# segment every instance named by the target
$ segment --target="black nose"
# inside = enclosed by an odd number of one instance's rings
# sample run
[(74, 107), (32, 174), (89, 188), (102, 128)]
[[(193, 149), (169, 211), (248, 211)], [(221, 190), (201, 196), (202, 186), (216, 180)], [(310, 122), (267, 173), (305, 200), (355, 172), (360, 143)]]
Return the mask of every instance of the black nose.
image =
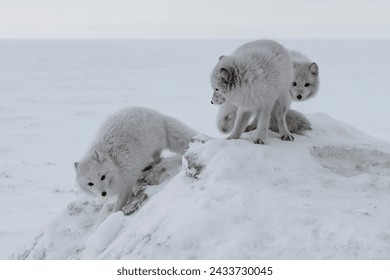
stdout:
[(298, 100), (302, 99), (302, 97), (303, 96), (299, 95), (297, 96)]
[(106, 192), (102, 192), (102, 194), (101, 194), (103, 197), (107, 195), (107, 193)]
[(212, 100), (211, 103), (212, 104), (214, 104)]

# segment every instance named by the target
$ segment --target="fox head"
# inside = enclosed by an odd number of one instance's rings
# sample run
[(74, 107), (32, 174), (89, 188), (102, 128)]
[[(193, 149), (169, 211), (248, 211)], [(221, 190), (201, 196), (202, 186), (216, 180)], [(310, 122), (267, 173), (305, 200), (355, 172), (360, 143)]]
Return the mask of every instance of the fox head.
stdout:
[(77, 183), (85, 192), (93, 194), (97, 196), (103, 196), (110, 195), (113, 190), (112, 184), (115, 179), (113, 169), (112, 171), (113, 165), (110, 159), (105, 157), (103, 154), (97, 151), (95, 151), (88, 155), (78, 162), (75, 162), (74, 164), (77, 177)]
[[(211, 85), (213, 89), (213, 95), (212, 104), (221, 104), (225, 102), (225, 100), (232, 96), (231, 93), (235, 88), (238, 82), (238, 77), (236, 68), (234, 66), (233, 60), (228, 56), (221, 56), (218, 63), (213, 70), (211, 74)], [(215, 98), (220, 98), (218, 99), (224, 101), (221, 103), (213, 103)]]
[(294, 63), (295, 76), (294, 80), (291, 85), (290, 90), (290, 95), (294, 101), (302, 101), (312, 97), (316, 94), (319, 86), (319, 66), (315, 63)]

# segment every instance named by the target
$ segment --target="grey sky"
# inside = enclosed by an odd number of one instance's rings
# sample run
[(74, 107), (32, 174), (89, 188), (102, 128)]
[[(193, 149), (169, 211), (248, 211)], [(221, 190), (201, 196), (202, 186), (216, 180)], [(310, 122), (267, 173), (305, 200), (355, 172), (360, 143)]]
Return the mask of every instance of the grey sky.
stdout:
[(311, 0), (271, 0), (267, 1), (259, 0), (101, 0), (0, 0), (0, 38), (189, 38), (232, 38), (283, 37), (287, 38), (306, 37), (322, 38), (327, 37), (355, 38), (366, 37), (390, 37), (390, 0), (326, 0), (321, 1)]

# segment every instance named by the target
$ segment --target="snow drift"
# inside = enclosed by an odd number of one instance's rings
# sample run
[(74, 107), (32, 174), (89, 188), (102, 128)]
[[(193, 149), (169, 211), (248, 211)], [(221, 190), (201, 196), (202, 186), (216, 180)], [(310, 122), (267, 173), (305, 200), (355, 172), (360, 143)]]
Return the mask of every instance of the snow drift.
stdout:
[(111, 215), (103, 201), (86, 201), (84, 197), (72, 203), (52, 221), (45, 226), (12, 257), (19, 259), (390, 259), (390, 145), (366, 135), (323, 114), (309, 115), (314, 128), (304, 136), (295, 136), (295, 142), (281, 141), (278, 135), (270, 132), (268, 145), (255, 145), (249, 141), (253, 136), (249, 133), (239, 140), (211, 139), (199, 137), (193, 142), (183, 158), (182, 168), (174, 171), (172, 176), (159, 185), (145, 187), (149, 197), (135, 214), (124, 216), (121, 211)]

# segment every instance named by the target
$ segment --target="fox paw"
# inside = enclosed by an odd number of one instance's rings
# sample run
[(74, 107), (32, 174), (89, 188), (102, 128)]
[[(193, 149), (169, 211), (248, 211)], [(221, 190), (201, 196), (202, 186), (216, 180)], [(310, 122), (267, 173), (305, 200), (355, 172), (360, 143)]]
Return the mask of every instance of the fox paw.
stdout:
[(226, 139), (228, 140), (237, 139), (238, 139), (238, 137), (232, 136), (229, 135)]
[(281, 140), (286, 141), (294, 141), (294, 137), (291, 135), (283, 135), (281, 138)]
[(238, 133), (230, 133), (227, 137), (226, 139), (229, 140), (235, 139), (239, 139), (241, 135)]
[(256, 139), (252, 142), (255, 144), (259, 144), (264, 145), (265, 143), (259, 138), (257, 139)]

